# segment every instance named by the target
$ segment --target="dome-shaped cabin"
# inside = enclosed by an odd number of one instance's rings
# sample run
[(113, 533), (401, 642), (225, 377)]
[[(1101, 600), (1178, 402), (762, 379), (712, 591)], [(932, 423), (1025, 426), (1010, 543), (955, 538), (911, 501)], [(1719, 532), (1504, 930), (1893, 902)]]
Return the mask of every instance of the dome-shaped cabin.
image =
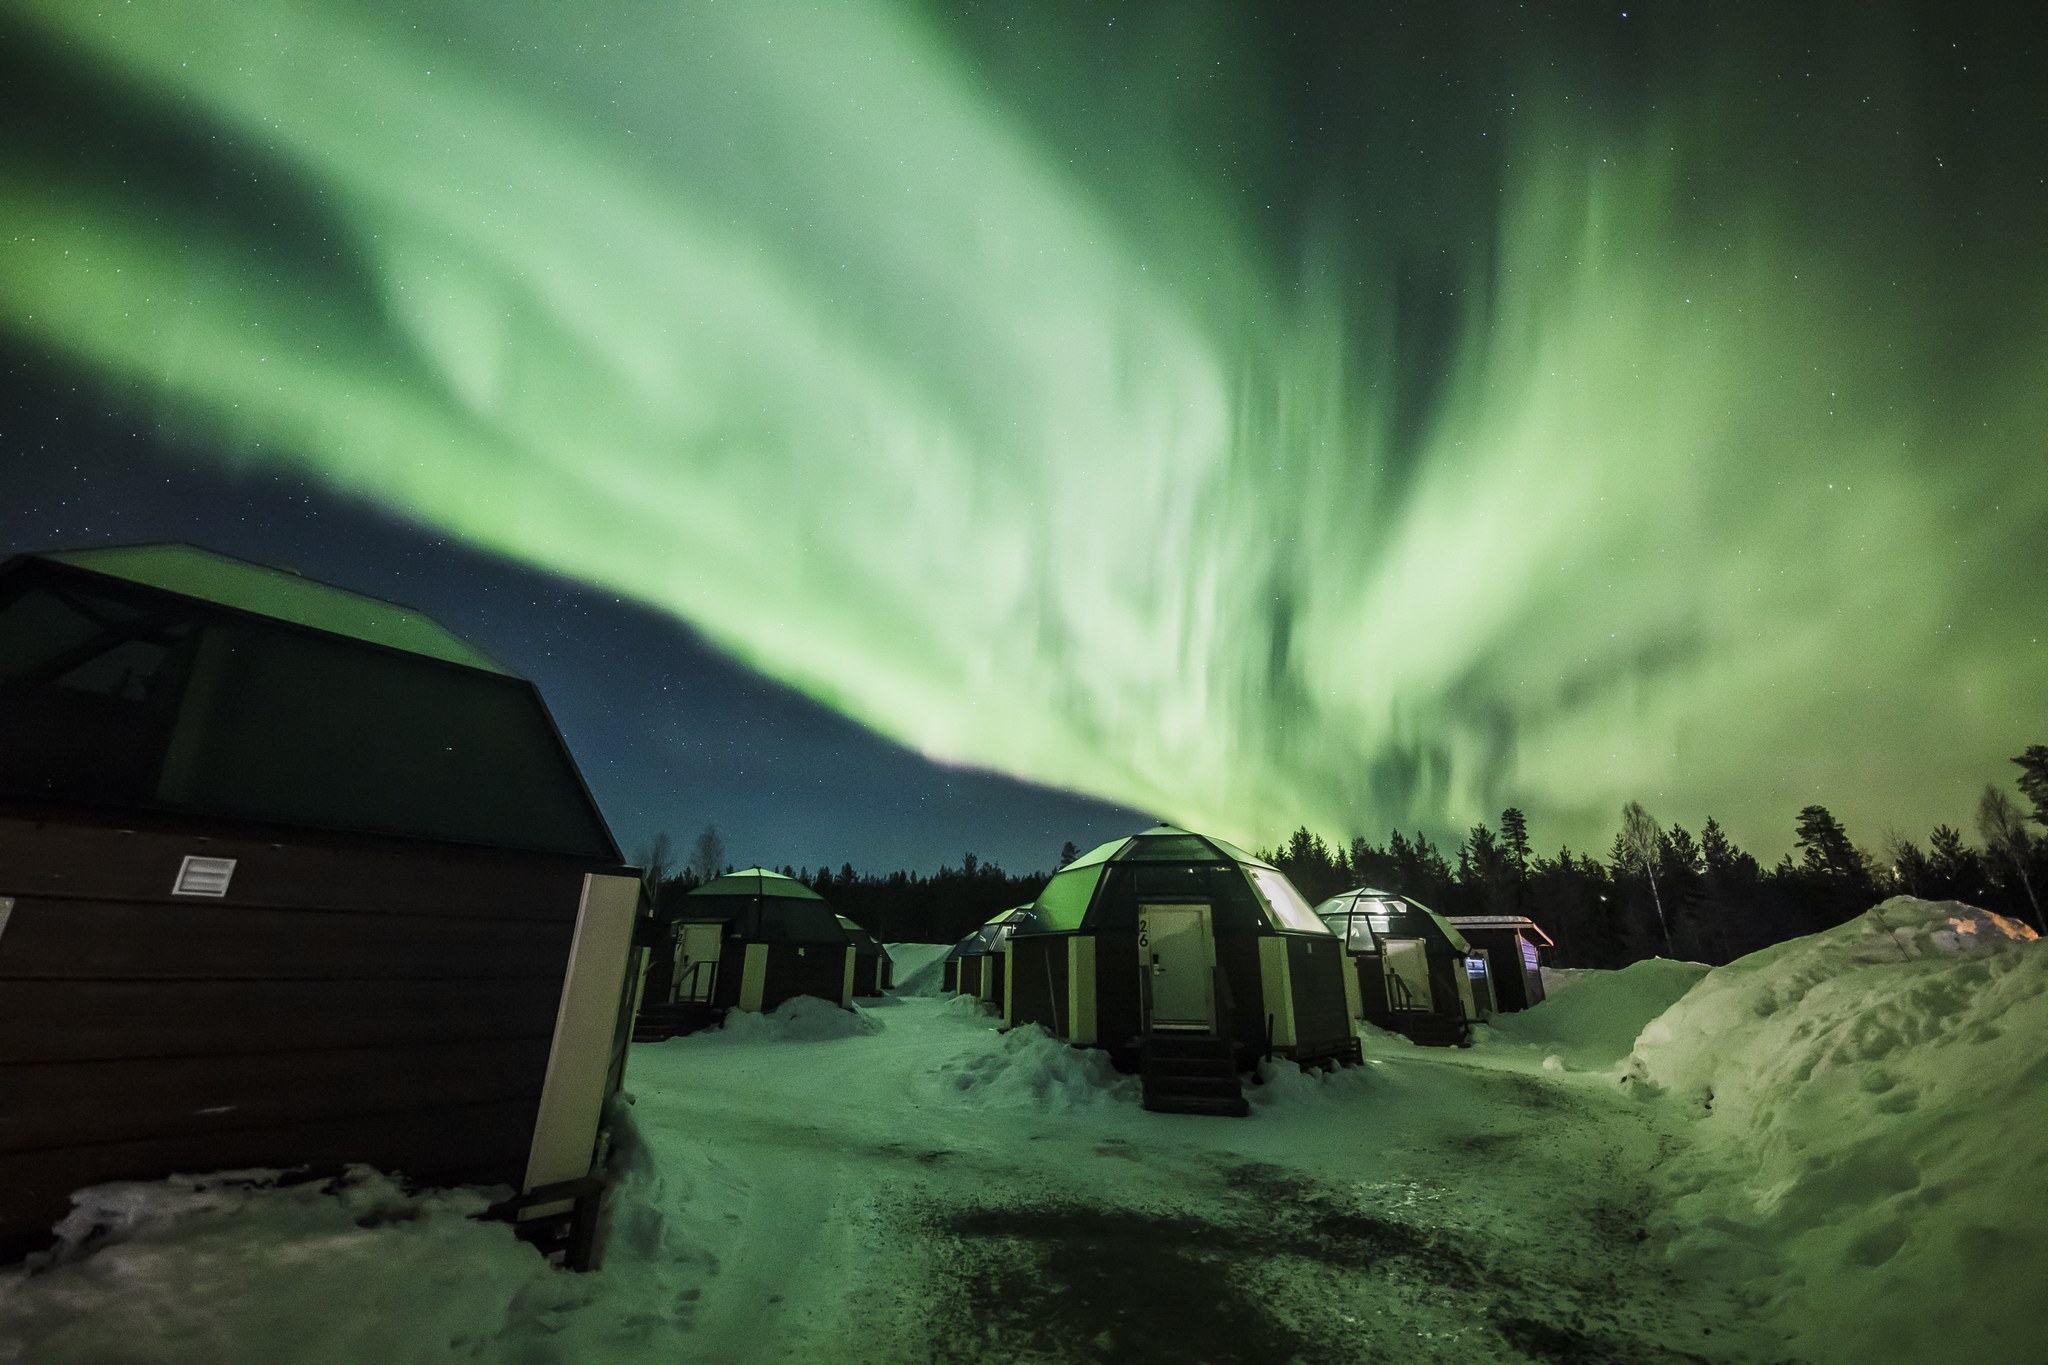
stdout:
[(1001, 912), (961, 939), (948, 954), (944, 962), (943, 988), (945, 992), (971, 995), (1002, 1010), (1006, 997), (1006, 965), (1009, 940), (1016, 928), (1030, 919), (1033, 907), (1026, 905)]
[(1165, 1034), (1228, 1034), (1241, 1065), (1263, 1052), (1304, 1062), (1357, 1059), (1355, 980), (1339, 942), (1279, 869), (1223, 841), (1163, 825), (1103, 844), (1056, 873), (1011, 936), (1006, 956), (1006, 1022), (1041, 1024), (1069, 1042), (1135, 1054), (1146, 1037)]
[(851, 1009), (856, 963), (856, 944), (825, 900), (797, 879), (757, 866), (719, 876), (690, 892), (645, 978), (635, 1037), (647, 1041), (692, 1031), (719, 1020), (729, 1008), (763, 1013), (796, 996), (809, 994)]
[(851, 992), (854, 997), (873, 997), (883, 995), (893, 986), (893, 960), (886, 948), (872, 933), (845, 915), (835, 915), (836, 920), (853, 941), (855, 952), (855, 972)]
[(1316, 907), (1315, 914), (1343, 940), (1356, 969), (1360, 1018), (1425, 1045), (1464, 1045), (1470, 1042), (1472, 1024), (1491, 1014), (1493, 997), (1487, 953), (1474, 948), (1454, 923), (1413, 899), (1372, 888), (1358, 888), (1336, 894)]

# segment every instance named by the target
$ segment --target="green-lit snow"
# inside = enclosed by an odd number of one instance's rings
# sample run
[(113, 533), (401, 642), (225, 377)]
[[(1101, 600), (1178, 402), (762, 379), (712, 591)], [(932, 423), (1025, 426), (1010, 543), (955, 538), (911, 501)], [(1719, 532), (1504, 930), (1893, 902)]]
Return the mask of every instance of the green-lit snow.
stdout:
[[(1100, 1053), (1073, 1051), (1034, 1029), (1003, 1033), (969, 1001), (912, 993), (845, 1013), (816, 1001), (633, 1051), (604, 1270), (584, 1276), (550, 1272), (498, 1227), (467, 1221), (478, 1194), (409, 1195), (365, 1171), (331, 1198), (314, 1186), (256, 1189), (217, 1180), (101, 1188), (81, 1201), (116, 1232), (41, 1273), (0, 1278), (0, 1360), (16, 1362), (695, 1361), (1398, 1361), (1921, 1360), (1930, 1340), (1967, 1342), (1974, 1362), (2043, 1359), (2048, 1242), (2032, 1221), (2043, 1200), (2048, 952), (1956, 907), (1893, 901), (1869, 918), (1712, 972), (1667, 963), (1583, 976), (1540, 1009), (1487, 1030), (1471, 1051), (1425, 1049), (1370, 1032), (1367, 1066), (1323, 1077), (1270, 1066), (1245, 1121), (1150, 1114)], [(914, 990), (928, 977), (915, 951), (898, 960)]]

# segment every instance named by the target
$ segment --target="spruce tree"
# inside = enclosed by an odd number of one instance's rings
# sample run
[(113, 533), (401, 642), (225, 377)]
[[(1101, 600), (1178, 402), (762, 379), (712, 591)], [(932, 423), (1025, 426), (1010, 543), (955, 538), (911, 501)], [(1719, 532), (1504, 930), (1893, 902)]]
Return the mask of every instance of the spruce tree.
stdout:
[(2023, 768), (2018, 787), (2031, 803), (2034, 822), (2048, 828), (2048, 745), (2035, 744), (2011, 761)]

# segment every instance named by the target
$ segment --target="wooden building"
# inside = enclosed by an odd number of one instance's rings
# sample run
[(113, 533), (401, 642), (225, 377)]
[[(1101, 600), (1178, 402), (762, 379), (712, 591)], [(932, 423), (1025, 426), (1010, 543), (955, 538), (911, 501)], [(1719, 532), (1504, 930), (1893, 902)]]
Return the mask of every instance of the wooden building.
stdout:
[(1449, 921), (1470, 943), (1476, 951), (1484, 951), (1490, 963), (1493, 1007), (1498, 1012), (1517, 1012), (1541, 1003), (1546, 997), (1541, 972), (1541, 953), (1554, 945), (1546, 933), (1526, 916), (1453, 916)]
[(1335, 895), (1316, 907), (1315, 915), (1343, 940), (1357, 976), (1359, 1018), (1425, 1045), (1465, 1045), (1470, 1043), (1472, 1025), (1492, 1013), (1490, 969), (1486, 954), (1475, 950), (1452, 922), (1411, 898), (1370, 888), (1358, 888)]
[(589, 1197), (604, 1145), (603, 1110), (623, 1067), (632, 940), (641, 895), (536, 690), (417, 612), (185, 546), (154, 546), (11, 558), (0, 565), (0, 1253), (13, 1257), (45, 1241), (76, 1188), (109, 1180), (258, 1166), (326, 1173), (359, 1161), (426, 1183), (477, 1183)]
[(1001, 1012), (1006, 998), (1007, 951), (1011, 934), (1031, 917), (1031, 906), (1021, 906), (1000, 913), (966, 936), (949, 952), (943, 967), (944, 992), (972, 995)]
[(683, 900), (683, 915), (668, 928), (666, 942), (655, 950), (668, 972), (648, 971), (634, 1036), (646, 1041), (686, 1033), (716, 1023), (730, 1008), (763, 1013), (800, 994), (821, 998), (851, 1009), (857, 965), (856, 944), (826, 901), (794, 878), (759, 867), (725, 874), (690, 892)]
[(837, 921), (853, 942), (855, 953), (855, 970), (851, 993), (856, 998), (876, 997), (884, 994), (893, 987), (893, 960), (886, 948), (873, 934), (844, 915), (835, 915)]
[(1006, 955), (1006, 1023), (1039, 1023), (1070, 1042), (1133, 1055), (1155, 1034), (1213, 1035), (1227, 1040), (1239, 1070), (1263, 1052), (1304, 1062), (1357, 1059), (1355, 984), (1341, 946), (1279, 869), (1222, 841), (1164, 825), (1095, 848), (1053, 875), (1026, 919), (1013, 927)]

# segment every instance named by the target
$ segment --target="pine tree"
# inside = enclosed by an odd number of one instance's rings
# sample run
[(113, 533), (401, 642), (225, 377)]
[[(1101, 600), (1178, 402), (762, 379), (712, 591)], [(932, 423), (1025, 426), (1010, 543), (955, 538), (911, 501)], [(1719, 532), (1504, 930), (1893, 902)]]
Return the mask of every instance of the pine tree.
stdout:
[(2029, 747), (2012, 761), (2022, 768), (2022, 775), (2018, 780), (2018, 787), (2031, 803), (2034, 822), (2048, 828), (2048, 745), (2035, 744)]

